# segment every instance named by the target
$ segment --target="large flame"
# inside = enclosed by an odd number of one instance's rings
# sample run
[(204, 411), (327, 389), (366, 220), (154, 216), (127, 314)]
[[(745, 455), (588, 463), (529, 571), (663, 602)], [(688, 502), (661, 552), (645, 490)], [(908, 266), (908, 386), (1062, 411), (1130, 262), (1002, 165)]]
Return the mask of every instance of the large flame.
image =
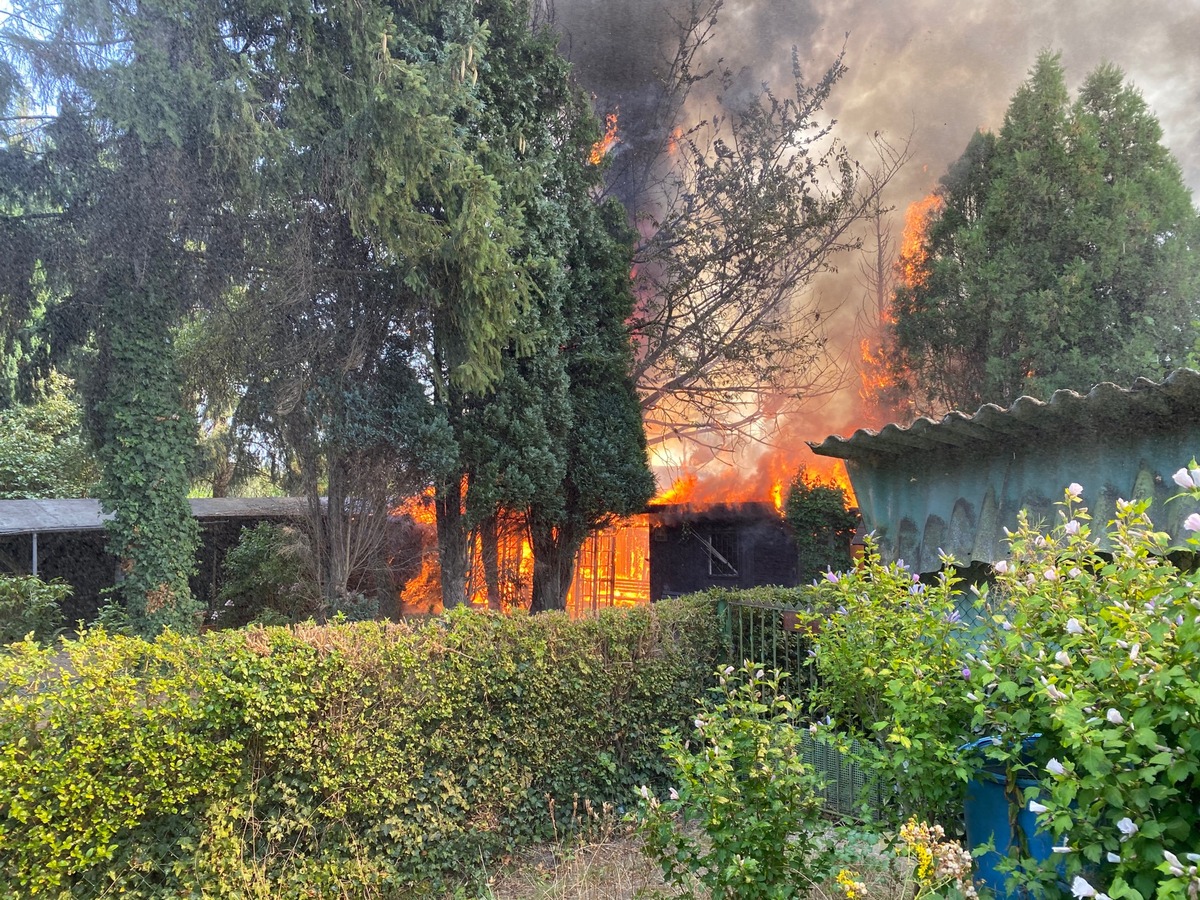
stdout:
[(605, 120), (605, 130), (603, 135), (592, 147), (589, 154), (589, 163), (593, 165), (599, 165), (618, 140), (618, 113), (615, 111), (606, 115)]
[[(911, 411), (898, 389), (905, 378), (903, 373), (896, 375), (898, 366), (891, 345), (891, 326), (895, 324), (894, 309), (889, 301), (880, 310), (871, 334), (861, 340), (859, 366), (860, 383), (859, 396), (863, 403), (863, 417), (869, 425), (875, 426), (904, 417)], [(935, 192), (909, 206), (906, 212), (900, 252), (894, 267), (895, 276), (901, 287), (912, 288), (920, 286), (928, 276), (928, 235), (930, 226), (945, 204), (942, 197)]]
[(897, 273), (903, 285), (911, 288), (921, 286), (927, 277), (927, 239), (930, 226), (933, 220), (944, 208), (944, 199), (935, 191), (919, 201), (910, 204), (905, 215), (905, 222), (900, 253), (897, 265)]
[(702, 509), (716, 506), (749, 503), (768, 503), (782, 516), (790, 484), (800, 472), (807, 484), (819, 483), (839, 487), (844, 491), (848, 508), (855, 505), (855, 495), (844, 466), (840, 460), (813, 456), (799, 463), (787, 452), (772, 452), (764, 455), (754, 467), (745, 469), (725, 469), (715, 473), (689, 470), (682, 473), (651, 502), (655, 505), (679, 505)]

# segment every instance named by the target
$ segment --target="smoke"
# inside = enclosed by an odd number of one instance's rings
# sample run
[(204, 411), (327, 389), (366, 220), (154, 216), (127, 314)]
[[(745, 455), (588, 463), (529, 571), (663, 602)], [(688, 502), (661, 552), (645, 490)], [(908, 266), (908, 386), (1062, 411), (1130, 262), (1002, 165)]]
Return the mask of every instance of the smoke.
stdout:
[[(871, 136), (878, 133), (898, 144), (911, 135), (912, 160), (888, 188), (893, 246), (898, 246), (905, 208), (931, 191), (977, 129), (1000, 130), (1008, 103), (1043, 49), (1060, 51), (1072, 93), (1101, 62), (1115, 63), (1141, 92), (1163, 127), (1164, 137), (1194, 194), (1200, 190), (1200, 130), (1193, 125), (1200, 100), (1200, 20), (1194, 0), (1152, 0), (1132, 5), (1124, 0), (1000, 0), (990, 3), (958, 3), (951, 0), (727, 0), (710, 50), (709, 65), (719, 56), (749, 90), (766, 81), (786, 90), (791, 77), (791, 53), (794, 46), (807, 80), (819, 78), (844, 47), (848, 69), (825, 112), (838, 121), (837, 132), (856, 158), (871, 163)], [(636, 154), (638, 141), (649, 140), (639, 123), (651, 121), (660, 95), (659, 78), (674, 53), (678, 32), (673, 21), (685, 19), (695, 0), (555, 0), (555, 21), (582, 85), (593, 93), (602, 112), (619, 106), (625, 153)], [(811, 286), (820, 304), (832, 313), (833, 337), (847, 356), (857, 353), (853, 322), (868, 299), (857, 274), (858, 260), (840, 260), (838, 273)], [(780, 439), (786, 444), (858, 427), (857, 378), (850, 377), (843, 395), (819, 410), (805, 410)]]

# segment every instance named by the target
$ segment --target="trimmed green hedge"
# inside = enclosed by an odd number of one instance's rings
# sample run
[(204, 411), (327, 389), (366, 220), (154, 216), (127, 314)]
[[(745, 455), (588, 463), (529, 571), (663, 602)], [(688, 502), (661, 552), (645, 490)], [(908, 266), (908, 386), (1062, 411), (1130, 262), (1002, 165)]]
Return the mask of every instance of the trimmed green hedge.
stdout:
[(556, 614), (509, 618), (466, 612), (418, 626), (373, 623), (215, 632), (195, 638), (166, 634), (153, 642), (92, 632), (51, 652), (24, 643), (0, 658), (0, 884), (5, 895), (169, 897), (257, 897), (367, 896), (402, 888), (434, 888), (521, 844), (553, 834), (551, 808), (569, 815), (575, 798), (624, 803), (639, 783), (661, 783), (667, 771), (659, 747), (662, 728), (685, 723), (717, 660), (720, 638), (710, 603), (682, 600), (573, 623)]

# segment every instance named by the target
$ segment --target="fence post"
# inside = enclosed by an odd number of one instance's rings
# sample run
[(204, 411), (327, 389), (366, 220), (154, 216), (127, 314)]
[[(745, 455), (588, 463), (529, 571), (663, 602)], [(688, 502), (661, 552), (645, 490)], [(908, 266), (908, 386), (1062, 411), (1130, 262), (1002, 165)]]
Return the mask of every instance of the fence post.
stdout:
[(715, 610), (722, 633), (724, 637), (726, 652), (727, 655), (732, 653), (732, 618), (730, 606), (728, 599), (721, 598), (716, 601), (716, 608)]

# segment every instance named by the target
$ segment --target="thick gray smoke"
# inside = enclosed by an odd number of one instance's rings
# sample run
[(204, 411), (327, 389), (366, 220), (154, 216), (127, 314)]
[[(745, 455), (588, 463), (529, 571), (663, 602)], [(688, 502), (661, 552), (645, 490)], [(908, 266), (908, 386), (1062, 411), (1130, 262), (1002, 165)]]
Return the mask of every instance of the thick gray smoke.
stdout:
[[(1007, 105), (1042, 49), (1060, 51), (1072, 93), (1099, 63), (1114, 62), (1142, 92), (1163, 127), (1165, 144), (1172, 150), (1194, 195), (1200, 194), (1200, 128), (1195, 123), (1200, 97), (1200, 0), (1046, 0), (961, 3), (950, 0), (726, 0), (712, 49), (748, 85), (769, 81), (786, 90), (791, 74), (791, 50), (795, 47), (806, 76), (816, 80), (844, 47), (848, 70), (826, 112), (838, 121), (837, 134), (864, 163), (871, 162), (870, 136), (878, 132), (896, 143), (911, 135), (912, 160), (892, 183), (885, 198), (895, 209), (891, 222), (897, 244), (906, 206), (929, 193), (978, 128), (999, 131)], [(659, 95), (656, 75), (673, 55), (678, 35), (672, 20), (684, 19), (693, 0), (553, 0), (556, 21), (582, 84), (595, 95), (601, 112), (620, 106), (621, 133), (635, 145)], [(820, 303), (834, 314), (848, 357), (854, 355), (853, 322), (865, 299), (855, 260), (840, 261), (841, 274), (813, 285)], [(806, 413), (801, 432), (805, 438), (859, 424), (849, 395), (823, 412)], [(846, 394), (856, 394), (857, 381), (850, 377)]]
[[(828, 111), (839, 120), (840, 134), (852, 147), (864, 147), (867, 136), (879, 131), (898, 139), (913, 131), (914, 160), (891, 200), (900, 210), (929, 191), (978, 128), (999, 129), (1008, 102), (1043, 48), (1060, 51), (1073, 90), (1097, 64), (1114, 62), (1140, 90), (1164, 127), (1164, 143), (1173, 151), (1193, 192), (1200, 192), (1200, 128), (1195, 123), (1200, 104), (1200, 7), (1198, 0), (1056, 0), (961, 3), (950, 0), (727, 0), (712, 48), (733, 71), (749, 73), (749, 81), (783, 83), (790, 75), (790, 49), (796, 46), (807, 75), (820, 75), (844, 45), (849, 72), (838, 88)], [(671, 19), (684, 19), (691, 0), (555, 0), (555, 18), (580, 78), (604, 108), (622, 106), (622, 126), (633, 130), (657, 95), (656, 74), (673, 53), (676, 30)]]

